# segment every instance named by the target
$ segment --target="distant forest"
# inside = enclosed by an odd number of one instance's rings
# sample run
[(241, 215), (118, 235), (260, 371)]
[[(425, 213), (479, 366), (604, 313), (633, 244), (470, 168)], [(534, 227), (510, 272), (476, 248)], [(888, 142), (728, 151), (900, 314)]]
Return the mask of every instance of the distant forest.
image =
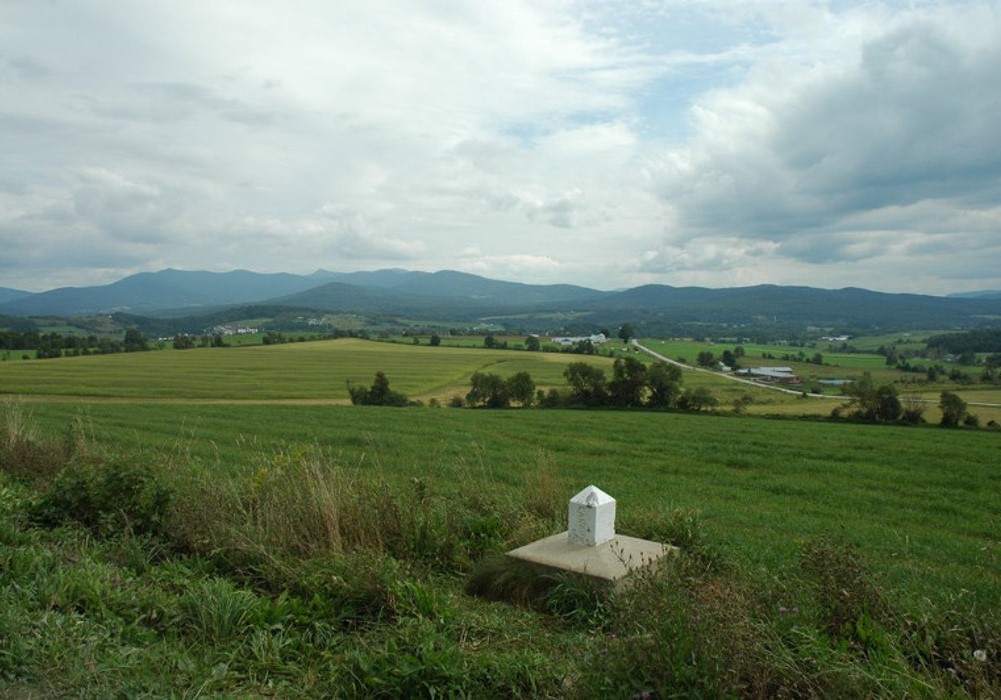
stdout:
[(97, 354), (110, 354), (124, 352), (144, 351), (149, 349), (148, 342), (137, 329), (129, 329), (122, 340), (96, 335), (83, 336), (71, 334), (43, 333), (33, 330), (25, 332), (9, 331), (0, 331), (0, 350), (7, 351), (34, 350), (38, 359)]
[(1001, 329), (979, 329), (966, 332), (951, 333), (934, 336), (928, 339), (927, 344), (928, 349), (936, 348), (944, 352), (956, 354), (971, 353), (1001, 353)]

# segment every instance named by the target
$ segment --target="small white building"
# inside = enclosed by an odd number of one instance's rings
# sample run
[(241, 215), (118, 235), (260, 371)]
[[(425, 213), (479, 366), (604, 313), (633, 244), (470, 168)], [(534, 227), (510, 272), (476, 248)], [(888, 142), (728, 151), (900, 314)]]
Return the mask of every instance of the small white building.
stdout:
[(590, 341), (593, 345), (604, 344), (607, 340), (606, 336), (602, 333), (599, 333), (588, 336), (568, 337), (553, 337), (552, 341), (562, 346), (571, 346), (584, 341)]
[(799, 378), (791, 367), (758, 367), (738, 370), (736, 374), (750, 377), (761, 380), (782, 383), (799, 383)]

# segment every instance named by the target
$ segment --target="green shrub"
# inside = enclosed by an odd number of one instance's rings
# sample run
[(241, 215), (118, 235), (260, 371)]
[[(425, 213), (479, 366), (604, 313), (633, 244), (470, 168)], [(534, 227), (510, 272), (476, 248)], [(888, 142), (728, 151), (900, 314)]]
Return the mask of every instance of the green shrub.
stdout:
[(75, 520), (100, 536), (128, 532), (139, 534), (160, 534), (172, 493), (150, 469), (124, 461), (114, 461), (96, 465), (72, 463), (63, 468), (31, 509), (30, 516), (35, 523), (52, 526)]
[(408, 397), (402, 393), (391, 390), (388, 379), (382, 371), (376, 373), (372, 386), (368, 389), (348, 383), (348, 391), (353, 405), (369, 405), (403, 407), (408, 405)]

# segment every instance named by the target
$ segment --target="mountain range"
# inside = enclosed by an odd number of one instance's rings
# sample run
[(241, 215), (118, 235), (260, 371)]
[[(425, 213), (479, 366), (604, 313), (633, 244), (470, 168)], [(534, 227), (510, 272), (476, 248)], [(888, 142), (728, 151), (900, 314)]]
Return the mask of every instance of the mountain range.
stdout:
[(423, 320), (472, 322), (487, 319), (503, 325), (517, 319), (519, 328), (528, 328), (557, 318), (581, 324), (612, 325), (623, 322), (660, 327), (682, 324), (701, 324), (743, 326), (774, 325), (901, 330), (915, 328), (955, 328), (1001, 324), (1001, 296), (987, 293), (945, 297), (910, 294), (890, 294), (855, 288), (830, 290), (807, 287), (767, 285), (718, 289), (649, 285), (618, 291), (602, 291), (574, 285), (534, 285), (495, 280), (457, 271), (421, 272), (394, 269), (365, 272), (341, 273), (321, 270), (309, 275), (255, 273), (243, 270), (223, 273), (169, 270), (137, 274), (104, 286), (55, 289), (35, 294), (0, 287), (0, 315), (73, 317), (124, 312), (131, 315), (170, 318), (218, 315), (227, 309), (250, 305), (328, 313), (344, 313)]
[(3, 287), (0, 287), (0, 304), (1, 304), (31, 295), (31, 293), (25, 291)]

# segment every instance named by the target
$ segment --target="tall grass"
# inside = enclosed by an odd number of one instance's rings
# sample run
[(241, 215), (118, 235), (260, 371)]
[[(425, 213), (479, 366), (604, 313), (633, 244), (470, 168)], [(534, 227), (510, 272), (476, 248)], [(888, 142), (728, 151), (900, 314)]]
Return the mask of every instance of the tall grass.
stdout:
[(555, 496), (553, 469), (540, 457), (540, 465), (525, 486), (526, 506), (502, 491), (489, 488), (469, 488), (468, 480), (457, 485), (427, 477), (394, 479), (380, 470), (342, 464), (318, 447), (284, 448), (259, 459), (257, 465), (240, 476), (222, 480), (201, 469), (175, 476), (175, 488), (182, 494), (173, 501), (170, 529), (171, 537), (186, 551), (221, 558), (233, 566), (266, 567), (293, 560), (335, 556), (364, 550), (378, 552), (437, 571), (451, 573), (468, 570), (472, 562), (485, 554), (520, 544), (552, 527), (562, 508)]
[(50, 478), (59, 471), (77, 445), (70, 440), (59, 441), (38, 439), (28, 408), (23, 401), (9, 397), (2, 397), (0, 401), (0, 466), (7, 471), (30, 479), (42, 481)]

